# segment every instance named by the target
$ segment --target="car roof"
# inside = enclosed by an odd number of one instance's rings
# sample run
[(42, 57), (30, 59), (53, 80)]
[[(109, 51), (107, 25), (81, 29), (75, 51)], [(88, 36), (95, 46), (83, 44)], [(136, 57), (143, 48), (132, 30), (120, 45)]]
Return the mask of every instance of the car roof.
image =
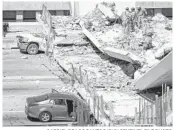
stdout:
[(58, 93), (60, 92), (56, 93), (49, 93), (41, 95), (30, 97), (29, 97), (26, 99), (28, 103), (32, 103), (44, 101), (49, 99), (60, 98), (71, 100), (76, 102), (77, 101), (83, 102), (85, 100), (83, 100), (79, 97), (72, 93), (62, 92)]
[(47, 94), (48, 98), (65, 98), (71, 100), (81, 100), (79, 98), (72, 93), (63, 92), (59, 93), (60, 92), (56, 93), (49, 93)]

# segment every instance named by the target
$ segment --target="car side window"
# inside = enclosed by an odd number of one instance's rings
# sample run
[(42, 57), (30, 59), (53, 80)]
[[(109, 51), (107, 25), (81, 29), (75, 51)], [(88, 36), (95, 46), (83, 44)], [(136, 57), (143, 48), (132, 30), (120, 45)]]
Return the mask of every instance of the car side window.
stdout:
[(66, 99), (54, 99), (55, 105), (66, 105), (65, 100)]

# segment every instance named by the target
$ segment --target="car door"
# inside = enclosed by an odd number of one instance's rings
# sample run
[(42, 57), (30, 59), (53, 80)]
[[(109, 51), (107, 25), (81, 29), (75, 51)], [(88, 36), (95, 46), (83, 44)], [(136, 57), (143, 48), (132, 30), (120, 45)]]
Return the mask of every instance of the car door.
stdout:
[(65, 99), (54, 99), (54, 105), (51, 107), (52, 111), (52, 116), (57, 119), (57, 118), (61, 118), (59, 119), (64, 118), (68, 117), (68, 114), (67, 105), (65, 101)]

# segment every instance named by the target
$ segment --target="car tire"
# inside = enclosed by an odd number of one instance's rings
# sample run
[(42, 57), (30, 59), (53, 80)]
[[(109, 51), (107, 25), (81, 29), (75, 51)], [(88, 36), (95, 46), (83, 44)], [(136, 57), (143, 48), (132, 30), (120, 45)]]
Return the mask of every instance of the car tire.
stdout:
[(39, 48), (37, 44), (32, 43), (28, 45), (30, 46), (27, 47), (27, 53), (31, 55), (36, 55), (38, 52)]
[(51, 121), (51, 114), (49, 112), (43, 111), (45, 112), (41, 112), (39, 116), (39, 120), (42, 122), (47, 122)]

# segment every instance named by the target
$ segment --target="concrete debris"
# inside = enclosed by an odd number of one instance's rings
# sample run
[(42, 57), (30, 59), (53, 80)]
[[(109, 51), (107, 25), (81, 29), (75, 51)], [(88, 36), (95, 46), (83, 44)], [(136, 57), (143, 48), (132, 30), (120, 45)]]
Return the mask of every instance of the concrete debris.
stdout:
[(132, 63), (133, 62), (131, 58), (128, 56), (128, 52), (126, 51), (113, 48), (109, 47), (107, 47), (103, 49), (106, 54), (117, 59), (118, 59)]
[(115, 15), (112, 10), (113, 9), (109, 8), (109, 5), (107, 8), (107, 6), (103, 4), (100, 4), (97, 6), (102, 13), (103, 13), (106, 18), (111, 19), (116, 19)]
[(93, 49), (90, 45), (89, 45), (85, 46), (61, 46), (55, 47), (55, 55), (64, 56), (64, 55), (69, 56), (74, 55), (78, 55), (85, 54), (83, 55), (93, 53), (96, 51), (94, 50)]
[[(112, 88), (115, 91), (132, 92), (134, 88), (134, 81), (137, 80), (154, 66), (158, 64), (163, 57), (169, 53), (172, 49), (172, 33), (170, 25), (170, 21), (162, 15), (158, 14), (151, 19), (148, 26), (141, 29), (136, 29), (135, 32), (131, 32), (127, 35), (124, 34), (122, 25), (116, 23), (118, 16), (114, 11), (116, 6), (112, 3), (107, 3), (106, 2), (97, 5), (95, 9), (87, 14), (83, 17), (74, 20), (72, 17), (64, 17), (54, 16), (53, 24), (57, 34), (57, 41), (54, 53), (54, 57), (65, 67), (72, 73), (71, 64), (76, 68), (80, 67), (88, 73), (88, 77), (83, 78), (92, 86), (96, 86), (97, 89), (103, 88), (102, 92), (112, 92)], [(122, 109), (117, 106), (114, 110)], [(119, 121), (124, 120), (125, 118), (121, 117)], [(75, 85), (76, 89), (81, 87)], [(80, 73), (74, 72), (79, 76)], [(100, 50), (101, 54), (96, 50)], [(133, 107), (131, 113), (134, 109)], [(168, 29), (165, 27), (168, 26)]]
[(26, 56), (22, 56), (21, 59), (28, 59), (28, 57)]
[(99, 49), (102, 53), (103, 51), (101, 50), (101, 46), (97, 39), (96, 40), (94, 36), (93, 38), (93, 36), (87, 29), (83, 29), (83, 33), (87, 36), (95, 47), (97, 47), (97, 49)]
[(153, 21), (158, 22), (167, 22), (169, 19), (165, 17), (165, 16), (160, 13), (157, 13), (152, 19)]
[(128, 65), (123, 66), (122, 71), (123, 69), (124, 73), (133, 79), (134, 77), (135, 68), (134, 67), (130, 62)]
[(83, 17), (82, 16), (81, 21), (84, 21), (85, 25), (85, 26), (88, 30), (99, 31), (97, 32), (101, 31), (101, 27), (109, 26), (114, 24), (114, 22), (117, 22), (119, 18), (120, 17), (116, 14), (115, 7), (115, 3), (113, 4), (109, 4), (105, 2), (98, 4), (95, 9), (87, 14)]
[(145, 54), (146, 63), (149, 63), (155, 60), (155, 58), (154, 51), (150, 50), (147, 50), (147, 52)]
[(70, 16), (52, 16), (53, 29), (54, 28), (64, 28), (74, 30), (80, 30), (81, 28), (77, 22), (77, 20)]
[[(147, 69), (146, 71), (158, 63), (159, 63), (159, 58), (155, 57), (155, 52), (164, 45), (169, 43), (170, 44), (171, 44), (172, 38), (172, 32), (169, 30), (165, 29), (166, 25), (171, 22), (161, 14), (158, 14), (152, 18), (149, 24), (147, 24), (144, 28), (137, 30), (134, 32), (129, 34), (128, 38), (124, 36), (122, 25), (116, 24), (109, 26), (101, 26), (100, 29), (102, 31), (97, 31), (89, 30), (92, 35), (96, 37), (96, 38), (100, 43), (101, 47), (107, 55), (109, 55), (112, 57), (130, 62), (132, 61), (136, 61), (135, 63), (140, 65), (142, 68), (144, 65), (148, 65)], [(120, 51), (129, 52), (131, 53), (126, 54), (129, 56), (131, 60), (123, 58), (124, 54), (122, 58), (118, 55)], [(145, 54), (148, 50), (152, 50), (154, 52), (149, 55), (147, 57)], [(161, 55), (165, 56), (164, 51)], [(118, 51), (113, 51), (113, 50), (117, 50)], [(169, 47), (169, 51), (171, 51), (170, 49)]]
[[(87, 23), (90, 21), (92, 24), (93, 22), (97, 23), (97, 26), (95, 26), (95, 30), (96, 28), (98, 31), (98, 28), (100, 32), (100, 29), (99, 28), (103, 26), (105, 26), (105, 22), (107, 21), (105, 17), (102, 16), (104, 16), (100, 10), (96, 7), (95, 9), (87, 14), (82, 18), (81, 17), (81, 22), (82, 20), (85, 24), (85, 25), (85, 29), (87, 25), (86, 24)], [(93, 25), (95, 25), (94, 23)], [(82, 22), (81, 23), (82, 25)]]
[(147, 34), (144, 38), (143, 43), (143, 49), (147, 50), (152, 48), (152, 37), (151, 36), (147, 36)]
[(156, 65), (161, 61), (156, 59), (155, 60), (150, 62), (148, 65), (149, 68), (151, 68)]
[(160, 60), (164, 57), (170, 52), (172, 51), (172, 44), (170, 43), (168, 44), (163, 45), (158, 51), (157, 49), (157, 52), (155, 54), (155, 58)]
[(133, 63), (133, 64), (137, 64), (141, 66), (144, 62), (145, 61), (132, 53), (130, 52), (129, 51), (128, 56), (132, 59)]
[(166, 25), (165, 29), (168, 30), (172, 30), (172, 21), (169, 21)]

